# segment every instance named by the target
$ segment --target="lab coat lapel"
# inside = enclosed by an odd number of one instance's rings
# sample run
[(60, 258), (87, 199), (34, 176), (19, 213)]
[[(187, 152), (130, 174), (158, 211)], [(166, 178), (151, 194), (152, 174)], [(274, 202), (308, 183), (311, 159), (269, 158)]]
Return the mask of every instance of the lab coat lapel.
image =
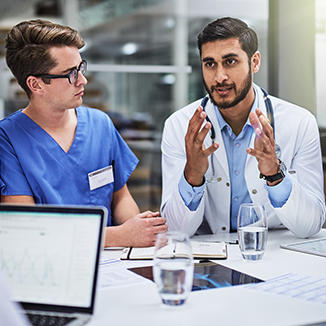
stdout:
[[(218, 170), (223, 170), (226, 175), (229, 175), (229, 169), (228, 165), (226, 152), (221, 132), (220, 127), (218, 123), (214, 107), (211, 101), (208, 101), (208, 102), (206, 106), (206, 112), (212, 123), (214, 127), (215, 131), (215, 142), (219, 143), (219, 148), (213, 153), (214, 157), (213, 162), (217, 162), (219, 165)], [(204, 142), (206, 148), (210, 146), (211, 146), (212, 142), (210, 137), (210, 133), (209, 133)]]

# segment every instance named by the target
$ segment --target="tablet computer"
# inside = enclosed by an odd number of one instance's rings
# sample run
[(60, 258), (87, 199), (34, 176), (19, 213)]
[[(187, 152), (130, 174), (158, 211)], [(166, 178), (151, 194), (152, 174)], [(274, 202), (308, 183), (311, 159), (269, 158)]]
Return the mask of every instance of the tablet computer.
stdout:
[(284, 249), (287, 249), (296, 251), (304, 253), (316, 255), (326, 257), (326, 238), (319, 238), (321, 239), (317, 239), (305, 241), (282, 245), (281, 243), (280, 247)]
[[(237, 271), (225, 266), (208, 261), (203, 261), (203, 262), (194, 264), (194, 273), (192, 291), (205, 290), (213, 288), (218, 288), (251, 283), (256, 283), (263, 282), (263, 280), (257, 278), (247, 274)], [(153, 281), (153, 275), (152, 266), (142, 266), (144, 267), (129, 268), (129, 270), (135, 273)]]

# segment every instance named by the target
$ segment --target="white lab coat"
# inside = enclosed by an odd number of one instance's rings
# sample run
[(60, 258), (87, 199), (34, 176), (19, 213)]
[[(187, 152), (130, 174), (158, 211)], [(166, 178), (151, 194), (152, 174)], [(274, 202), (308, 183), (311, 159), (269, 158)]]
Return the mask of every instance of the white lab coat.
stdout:
[[(286, 203), (281, 208), (275, 208), (271, 205), (267, 191), (264, 186), (265, 181), (259, 178), (259, 172), (256, 158), (247, 154), (245, 172), (245, 178), (252, 203), (264, 205), (266, 210), (269, 228), (286, 227), (296, 235), (300, 237), (308, 237), (318, 232), (324, 223), (325, 217), (325, 206), (323, 186), (323, 175), (319, 133), (315, 118), (310, 112), (302, 108), (274, 97), (270, 96), (274, 112), (276, 142), (281, 148), (281, 159), (285, 164), (289, 172), (286, 177), (292, 179), (292, 190)], [(215, 129), (216, 135), (216, 142), (221, 146), (212, 154), (215, 167), (215, 176), (210, 163), (205, 176), (205, 188), (203, 196), (197, 209), (193, 212), (187, 208), (178, 190), (178, 183), (183, 173), (186, 160), (185, 145), (185, 136), (189, 121), (193, 114), (200, 104), (201, 100), (198, 100), (172, 114), (165, 122), (161, 147), (162, 151), (162, 164), (163, 186), (161, 213), (166, 218), (169, 230), (181, 230), (192, 236), (197, 230), (205, 217), (213, 233), (230, 231), (230, 206), (231, 186), (226, 153), (221, 133), (212, 102), (208, 101), (205, 109)], [(258, 95), (258, 106), (265, 115), (266, 110), (262, 91), (259, 87), (254, 86)], [(206, 148), (211, 145), (210, 132), (204, 142)], [(254, 147), (255, 134), (253, 132), (250, 147)]]

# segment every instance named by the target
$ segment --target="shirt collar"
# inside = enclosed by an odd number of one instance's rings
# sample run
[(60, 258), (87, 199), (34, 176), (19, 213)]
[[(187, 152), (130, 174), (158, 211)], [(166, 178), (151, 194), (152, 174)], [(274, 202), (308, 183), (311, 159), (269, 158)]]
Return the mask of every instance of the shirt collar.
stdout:
[[(224, 119), (217, 106), (215, 105), (214, 104), (214, 109), (216, 113), (217, 118), (220, 128), (221, 131), (228, 126), (230, 129), (230, 127)], [(257, 92), (254, 85), (253, 87), (254, 91), (255, 99), (250, 111), (250, 112), (254, 112), (255, 110), (258, 106), (258, 99)], [(247, 125), (250, 126), (252, 129), (252, 127), (249, 120), (249, 115), (248, 118), (244, 126), (243, 125), (243, 130)]]

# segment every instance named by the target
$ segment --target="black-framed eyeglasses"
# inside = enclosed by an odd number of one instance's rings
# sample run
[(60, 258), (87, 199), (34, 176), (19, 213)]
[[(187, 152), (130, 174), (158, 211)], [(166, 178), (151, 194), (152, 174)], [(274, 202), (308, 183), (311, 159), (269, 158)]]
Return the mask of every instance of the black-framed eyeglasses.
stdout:
[(82, 60), (82, 61), (78, 67), (73, 69), (72, 71), (67, 74), (62, 75), (50, 74), (36, 74), (32, 76), (46, 78), (51, 79), (66, 78), (68, 79), (70, 84), (74, 84), (77, 82), (78, 78), (78, 74), (79, 70), (84, 76), (87, 70), (87, 64), (86, 60)]

